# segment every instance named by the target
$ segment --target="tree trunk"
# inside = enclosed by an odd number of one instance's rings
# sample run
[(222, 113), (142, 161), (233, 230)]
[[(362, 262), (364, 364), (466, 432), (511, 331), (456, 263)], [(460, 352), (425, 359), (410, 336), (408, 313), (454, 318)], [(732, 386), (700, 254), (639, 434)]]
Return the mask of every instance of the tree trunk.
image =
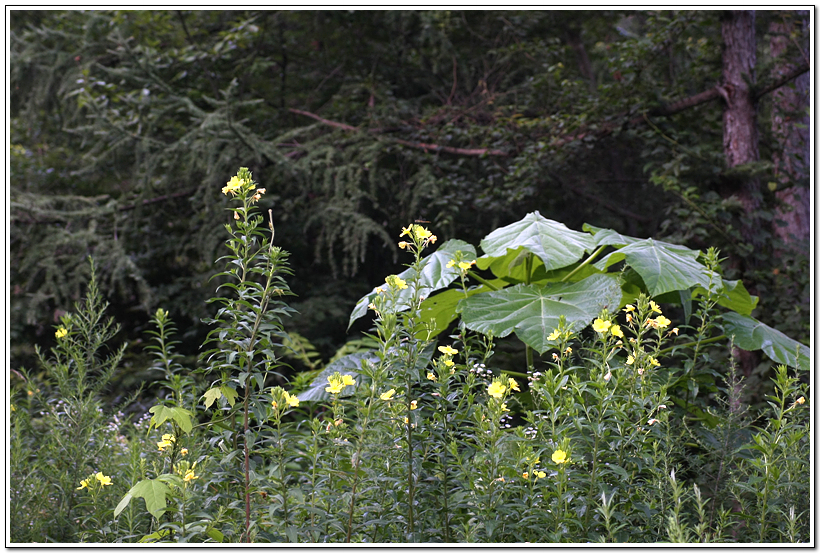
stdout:
[[(727, 170), (749, 163), (759, 161), (758, 135), (756, 119), (756, 107), (752, 91), (755, 79), (756, 48), (755, 41), (755, 11), (734, 11), (724, 12), (722, 19), (722, 34), (724, 42), (721, 92), (726, 103), (723, 114), (723, 145)], [(757, 211), (761, 205), (760, 185), (759, 180), (730, 170), (731, 179), (738, 179), (733, 189), (745, 211), (740, 223), (740, 230), (743, 240), (754, 247), (760, 245), (758, 218)], [(733, 354), (743, 374), (748, 378), (758, 363), (758, 356), (754, 353), (735, 348)], [(742, 273), (754, 263), (751, 256), (740, 261)]]
[[(772, 129), (777, 146), (773, 155), (777, 188), (776, 195), (782, 204), (776, 208), (774, 232), (785, 244), (794, 244), (799, 247), (808, 245), (810, 234), (810, 197), (809, 186), (810, 178), (809, 163), (810, 155), (809, 146), (810, 120), (808, 108), (809, 102), (809, 74), (805, 73), (796, 79), (794, 85), (781, 87), (773, 92)], [(769, 28), (772, 34), (770, 49), (773, 58), (785, 56), (792, 34), (802, 26), (807, 27), (807, 11), (792, 12), (795, 17), (772, 22)], [(799, 44), (800, 51), (795, 59), (784, 59), (773, 68), (773, 77), (778, 78), (793, 70), (795, 66), (808, 60), (803, 59), (808, 49)], [(778, 220), (786, 224), (778, 224)], [(803, 36), (809, 36), (804, 31)]]
[[(723, 62), (723, 80), (722, 87), (726, 104), (723, 115), (723, 138), (724, 152), (727, 168), (731, 169), (749, 163), (759, 161), (758, 134), (756, 120), (756, 107), (752, 91), (755, 79), (754, 71), (756, 60), (755, 35), (755, 11), (729, 11), (724, 14), (722, 22), (722, 33), (724, 41)], [(761, 201), (759, 179), (741, 177), (736, 192), (745, 212), (745, 216), (741, 225), (741, 234), (746, 241), (755, 244), (759, 241), (758, 235), (759, 229), (756, 220)]]

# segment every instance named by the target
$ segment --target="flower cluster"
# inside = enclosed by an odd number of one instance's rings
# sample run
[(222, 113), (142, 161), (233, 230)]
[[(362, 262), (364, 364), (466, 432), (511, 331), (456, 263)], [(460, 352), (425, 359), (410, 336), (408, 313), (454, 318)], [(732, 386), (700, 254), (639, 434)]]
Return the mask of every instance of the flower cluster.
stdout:
[(328, 382), (329, 386), (325, 388), (325, 391), (334, 394), (338, 394), (347, 386), (355, 386), (355, 381), (349, 374), (342, 375), (338, 372), (336, 372), (328, 378)]
[(292, 407), (298, 407), (300, 402), (298, 398), (292, 395), (281, 387), (277, 386), (271, 389), (272, 403), (274, 409), (278, 409), (280, 405)]
[(594, 331), (595, 331), (603, 336), (608, 333), (618, 338), (623, 338), (624, 336), (623, 332), (618, 324), (614, 324), (610, 321), (599, 318), (596, 318), (593, 322), (592, 326)]
[(406, 241), (402, 241), (398, 243), (399, 248), (414, 251), (418, 254), (421, 250), (430, 244), (434, 244), (437, 240), (436, 236), (432, 234), (429, 230), (417, 224), (412, 224), (408, 227), (403, 227), (400, 237), (408, 236), (412, 239), (412, 243)]
[(112, 485), (111, 477), (105, 476), (102, 472), (98, 472), (93, 475), (85, 479), (80, 482), (80, 486), (76, 488), (78, 490), (87, 489), (91, 490), (94, 485), (97, 485), (101, 488), (107, 486)]
[(161, 441), (157, 442), (157, 445), (160, 451), (164, 451), (168, 447), (172, 446), (175, 442), (175, 437), (170, 434), (163, 434)]
[(58, 329), (55, 333), (55, 335), (57, 339), (61, 339), (65, 338), (68, 334), (68, 333), (67, 329), (63, 326), (62, 326), (58, 328)]

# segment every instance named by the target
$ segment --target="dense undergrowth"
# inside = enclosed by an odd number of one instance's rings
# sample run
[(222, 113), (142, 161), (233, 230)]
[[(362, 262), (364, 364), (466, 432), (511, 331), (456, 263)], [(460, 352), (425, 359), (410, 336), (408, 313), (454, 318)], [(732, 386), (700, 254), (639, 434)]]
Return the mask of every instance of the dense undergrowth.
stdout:
[[(437, 236), (419, 223), (402, 229), (400, 246), (411, 257), (407, 268), (361, 300), (350, 320), (372, 313), (372, 332), (348, 345), (337, 358), (288, 384), (280, 373), (285, 352), (298, 355), (298, 337), (284, 331), (289, 309), (287, 252), (273, 245), (274, 223), (253, 209), (264, 192), (244, 168), (222, 189), (235, 200), (216, 303), (219, 308), (197, 366), (183, 366), (174, 348), (175, 326), (163, 309), (156, 312), (150, 337), (163, 398), (138, 421), (104, 409), (98, 397), (115, 372), (123, 351), (106, 347), (117, 327), (103, 315), (106, 305), (96, 286), (93, 263), (87, 297), (56, 329), (57, 347), (38, 356), (47, 377), (37, 380), (26, 370), (13, 378), (10, 418), (10, 542), (388, 542), (810, 542), (809, 389), (798, 377), (806, 372), (808, 350), (749, 317), (756, 301), (738, 283), (721, 280), (717, 251), (691, 253), (665, 243), (640, 241), (598, 228), (580, 234), (535, 214), (482, 240), (483, 257), (469, 244), (452, 240), (433, 250)], [(755, 413), (741, 402), (743, 386), (727, 350), (762, 348), (779, 363), (767, 407)], [(520, 373), (493, 370), (493, 356), (497, 341), (514, 337), (525, 343), (527, 356)], [(645, 246), (666, 256), (655, 270), (644, 266)], [(673, 322), (666, 304), (686, 318)]]

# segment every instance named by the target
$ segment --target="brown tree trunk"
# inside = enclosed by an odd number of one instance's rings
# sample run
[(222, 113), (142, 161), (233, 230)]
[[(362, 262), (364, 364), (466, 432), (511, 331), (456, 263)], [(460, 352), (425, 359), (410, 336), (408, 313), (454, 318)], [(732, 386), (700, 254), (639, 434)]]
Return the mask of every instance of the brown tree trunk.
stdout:
[[(729, 11), (724, 14), (722, 22), (722, 33), (724, 41), (723, 62), (723, 78), (722, 87), (726, 104), (723, 114), (723, 141), (726, 164), (729, 169), (749, 163), (759, 161), (758, 136), (756, 117), (756, 107), (752, 90), (755, 79), (756, 50), (755, 45), (755, 11)], [(760, 206), (760, 180), (741, 176), (737, 189), (737, 195), (745, 211), (745, 216), (741, 226), (741, 232), (745, 240), (754, 244), (758, 241), (757, 211)]]
[[(773, 135), (778, 144), (773, 156), (777, 189), (776, 194), (781, 203), (775, 215), (774, 233), (785, 243), (808, 244), (810, 235), (809, 142), (810, 120), (808, 109), (809, 101), (809, 74), (805, 73), (796, 79), (793, 87), (785, 86), (773, 92), (772, 127)], [(769, 28), (772, 34), (770, 49), (773, 58), (785, 56), (792, 34), (800, 27), (807, 27), (807, 11), (790, 13), (780, 21), (773, 21)], [(773, 77), (778, 78), (790, 72), (798, 65), (809, 61), (804, 59), (808, 49), (798, 43), (799, 54), (793, 59), (784, 59), (773, 68)], [(786, 224), (778, 224), (778, 220)]]
[[(752, 89), (755, 79), (756, 48), (755, 41), (755, 11), (733, 11), (724, 12), (722, 19), (722, 34), (724, 42), (721, 92), (726, 103), (723, 114), (723, 143), (726, 165), (729, 170), (745, 164), (759, 161), (758, 134), (756, 118), (756, 108)], [(730, 171), (731, 179), (738, 181), (732, 186), (743, 207), (744, 215), (740, 224), (740, 231), (744, 241), (756, 247), (760, 243), (757, 211), (761, 204), (760, 181), (737, 172)], [(758, 362), (756, 353), (734, 348), (733, 354), (743, 374), (748, 378), (752, 373)], [(740, 265), (749, 266), (748, 259)]]

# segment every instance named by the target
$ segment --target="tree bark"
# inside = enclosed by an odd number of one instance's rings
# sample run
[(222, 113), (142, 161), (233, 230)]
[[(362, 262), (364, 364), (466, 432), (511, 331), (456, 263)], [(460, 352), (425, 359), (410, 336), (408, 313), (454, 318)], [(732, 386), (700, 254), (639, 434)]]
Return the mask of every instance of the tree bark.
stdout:
[[(723, 114), (723, 145), (726, 167), (730, 169), (759, 160), (758, 135), (756, 117), (756, 106), (753, 94), (755, 77), (754, 70), (756, 61), (755, 34), (755, 13), (751, 11), (725, 11), (722, 18), (722, 33), (724, 41), (721, 93), (726, 103)], [(738, 172), (731, 176), (739, 181), (733, 184), (733, 191), (739, 199), (745, 213), (740, 222), (740, 232), (745, 241), (755, 246), (760, 244), (757, 210), (760, 206), (761, 201), (759, 180), (745, 176)], [(733, 355), (747, 379), (751, 375), (758, 362), (756, 353), (734, 348)], [(755, 263), (751, 257), (735, 260), (740, 266), (741, 272)]]
[[(809, 242), (810, 232), (809, 152), (810, 120), (808, 109), (809, 101), (809, 74), (803, 74), (795, 80), (795, 87), (782, 87), (773, 92), (772, 129), (777, 146), (773, 155), (777, 188), (776, 195), (782, 204), (776, 208), (774, 232), (785, 244)], [(777, 58), (785, 55), (792, 35), (799, 26), (807, 27), (807, 12), (793, 12), (796, 17), (789, 20), (773, 21), (769, 27), (772, 34), (770, 49), (772, 57)], [(801, 53), (796, 59), (784, 59), (773, 68), (772, 77), (776, 79), (788, 74), (798, 65), (805, 62), (803, 58), (805, 51), (798, 43)], [(784, 221), (785, 227), (777, 222)]]
[[(756, 50), (755, 45), (755, 13), (751, 11), (734, 11), (725, 12), (722, 22), (722, 33), (724, 41), (723, 60), (723, 78), (722, 87), (726, 104), (723, 114), (723, 143), (726, 165), (729, 169), (753, 162), (759, 161), (758, 134), (756, 118), (756, 106), (753, 93), (755, 77)], [(746, 214), (741, 224), (741, 234), (746, 241), (756, 245), (759, 241), (759, 228), (756, 214), (761, 202), (759, 179), (741, 178), (737, 186), (737, 195)]]

